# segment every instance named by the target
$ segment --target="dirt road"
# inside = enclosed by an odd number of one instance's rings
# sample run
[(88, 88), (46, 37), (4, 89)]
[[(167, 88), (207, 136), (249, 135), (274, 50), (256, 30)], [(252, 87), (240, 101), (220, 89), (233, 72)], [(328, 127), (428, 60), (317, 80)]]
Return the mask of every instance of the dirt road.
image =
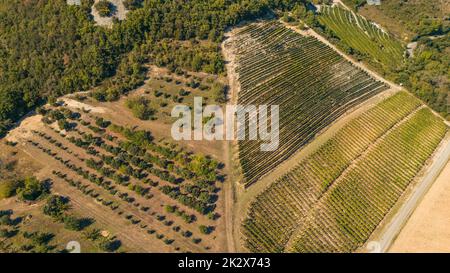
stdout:
[(450, 231), (449, 227), (450, 223), (450, 161), (426, 194), (405, 225), (389, 249), (389, 252), (396, 253), (427, 253), (431, 252), (446, 253), (450, 253)]

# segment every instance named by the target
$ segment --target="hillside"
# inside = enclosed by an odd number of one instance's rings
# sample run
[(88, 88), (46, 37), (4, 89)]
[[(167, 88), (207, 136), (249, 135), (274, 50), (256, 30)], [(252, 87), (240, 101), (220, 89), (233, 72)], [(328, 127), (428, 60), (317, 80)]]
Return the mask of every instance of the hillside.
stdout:
[(245, 140), (239, 143), (239, 158), (243, 170), (246, 187), (252, 184), (309, 142), (322, 130), (342, 115), (348, 110), (374, 95), (389, 88), (384, 83), (376, 81), (344, 59), (330, 48), (312, 37), (305, 37), (277, 22), (271, 22), (250, 25), (237, 32), (232, 45), (236, 58), (237, 68), (235, 72), (238, 76), (240, 88), (238, 92), (238, 103), (244, 105), (259, 105), (263, 104), (280, 105), (280, 141), (279, 148), (273, 152), (260, 152), (260, 141)]
[(363, 245), (424, 165), (448, 130), (447, 126), (420, 103), (404, 92), (400, 92), (379, 104), (348, 123), (315, 152), (273, 183), (256, 198), (251, 205), (242, 226), (246, 246), (250, 251), (259, 252), (353, 252)]
[(433, 0), (429, 1), (419, 0), (411, 0), (407, 1), (395, 0), (383, 1), (382, 5), (378, 6), (374, 6), (364, 5), (358, 9), (358, 13), (388, 29), (401, 40), (406, 41), (410, 41), (418, 36), (438, 35), (448, 30), (450, 26), (448, 21), (448, 16), (450, 12), (450, 5), (445, 1)]
[[(0, 3), (0, 38), (3, 42), (0, 46), (0, 136), (4, 134), (11, 125), (29, 111), (49, 100), (53, 101), (59, 96), (81, 90), (86, 90), (99, 84), (104, 80), (116, 74), (117, 67), (131, 50), (137, 51), (144, 42), (153, 44), (166, 38), (181, 40), (201, 40), (220, 41), (226, 28), (234, 25), (243, 20), (258, 17), (272, 9), (286, 9), (292, 7), (295, 1), (267, 1), (263, 3), (257, 0), (245, 1), (232, 1), (207, 3), (201, 0), (182, 2), (174, 0), (166, 1), (144, 1), (143, 6), (127, 13), (127, 19), (114, 24), (111, 29), (96, 26), (90, 15), (94, 0), (81, 1), (82, 5), (67, 5), (65, 0), (46, 1), (34, 0), (27, 1), (15, 0), (11, 1), (3, 0)], [(126, 85), (131, 79), (120, 77), (121, 82), (116, 84), (116, 93), (120, 94), (129, 90), (121, 85)]]

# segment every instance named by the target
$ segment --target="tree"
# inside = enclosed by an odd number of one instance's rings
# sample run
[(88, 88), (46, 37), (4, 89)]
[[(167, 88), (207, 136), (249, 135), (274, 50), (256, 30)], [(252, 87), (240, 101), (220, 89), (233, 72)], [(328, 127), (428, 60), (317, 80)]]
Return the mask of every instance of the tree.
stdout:
[(126, 105), (132, 112), (134, 116), (142, 120), (147, 120), (151, 118), (155, 113), (155, 110), (150, 107), (150, 101), (147, 99), (143, 97), (138, 97), (140, 98), (131, 98), (126, 101)]
[(210, 234), (211, 230), (211, 228), (204, 225), (200, 225), (199, 228), (200, 232), (203, 234)]
[(49, 187), (48, 183), (39, 181), (34, 177), (28, 177), (23, 180), (22, 187), (19, 187), (18, 191), (18, 195), (20, 199), (30, 201), (34, 201), (36, 200), (45, 194), (49, 193)]
[(216, 103), (225, 103), (227, 100), (227, 86), (220, 83), (219, 82), (215, 82), (212, 86), (211, 88), (211, 92)]
[(108, 17), (112, 15), (114, 15), (113, 14), (115, 7), (111, 2), (105, 0), (101, 0), (94, 5), (95, 8), (98, 12), (101, 17)]
[(6, 181), (0, 181), (0, 200), (2, 199), (11, 197), (15, 195), (16, 194), (16, 190), (21, 186), (21, 181), (19, 180), (8, 180)]
[(104, 239), (99, 243), (99, 247), (102, 251), (109, 252), (113, 252), (117, 250), (121, 245), (121, 241), (120, 240), (116, 240)]
[(142, 0), (124, 0), (123, 3), (126, 9), (130, 10), (134, 10), (139, 8), (142, 7)]
[(79, 219), (75, 217), (70, 215), (66, 215), (63, 219), (64, 224), (65, 228), (71, 230), (75, 231), (79, 231), (83, 229), (85, 226), (83, 220), (84, 219)]
[(68, 199), (62, 196), (57, 195), (53, 195), (48, 198), (46, 203), (43, 208), (43, 213), (55, 219), (62, 219), (63, 213), (69, 209), (68, 200)]

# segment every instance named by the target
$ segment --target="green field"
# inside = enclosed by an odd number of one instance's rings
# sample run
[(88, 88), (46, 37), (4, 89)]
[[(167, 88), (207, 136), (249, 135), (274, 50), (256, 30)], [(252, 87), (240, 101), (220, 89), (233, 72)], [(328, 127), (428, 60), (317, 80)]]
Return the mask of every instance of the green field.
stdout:
[(404, 61), (404, 54), (405, 50), (401, 43), (393, 37), (370, 22), (363, 17), (353, 12), (335, 7), (322, 6), (318, 19), (320, 23), (330, 30), (344, 43), (351, 48), (363, 54), (367, 55), (378, 62), (388, 67), (393, 68), (400, 66)]
[(365, 242), (422, 167), (425, 161), (430, 157), (447, 130), (446, 125), (426, 108), (419, 109), (421, 103), (406, 92), (401, 92), (387, 99), (350, 122), (315, 152), (279, 179), (257, 197), (251, 205), (243, 225), (243, 232), (247, 248), (254, 252), (282, 252), (286, 251), (301, 252), (353, 252)]
[(315, 38), (303, 36), (277, 22), (266, 23), (249, 25), (237, 33), (235, 43), (238, 66), (236, 70), (239, 76), (240, 87), (238, 102), (242, 105), (280, 105), (280, 144), (277, 150), (272, 152), (261, 152), (260, 147), (261, 141), (245, 140), (239, 142), (239, 157), (247, 187), (269, 172), (309, 142), (322, 130), (350, 109), (369, 98), (388, 89), (387, 85), (372, 78), (365, 72), (355, 67), (332, 49)]

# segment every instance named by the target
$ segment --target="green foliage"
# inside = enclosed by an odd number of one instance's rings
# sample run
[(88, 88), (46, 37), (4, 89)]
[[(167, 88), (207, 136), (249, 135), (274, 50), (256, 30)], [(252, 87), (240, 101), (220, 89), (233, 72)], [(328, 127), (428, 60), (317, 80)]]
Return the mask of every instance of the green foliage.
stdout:
[(88, 230), (83, 232), (83, 234), (88, 240), (95, 241), (100, 238), (101, 238), (101, 231), (98, 229), (90, 229)]
[(132, 112), (134, 116), (142, 120), (148, 120), (155, 114), (155, 110), (150, 107), (150, 101), (144, 97), (141, 97), (137, 98), (131, 98), (127, 99), (126, 104), (126, 105)]
[(165, 207), (165, 211), (168, 213), (174, 213), (176, 211), (176, 207), (174, 206), (166, 205)]
[(1, 228), (3, 229), (0, 229), (0, 238), (9, 238), (16, 234), (15, 232), (5, 228)]
[(48, 198), (46, 203), (43, 208), (43, 213), (46, 215), (50, 216), (55, 219), (62, 219), (63, 215), (69, 208), (68, 201), (65, 197), (57, 195), (53, 195)]
[(214, 83), (211, 88), (211, 91), (213, 95), (215, 102), (220, 103), (225, 103), (227, 100), (227, 86), (222, 84), (219, 82), (214, 82)]
[(104, 239), (99, 243), (99, 247), (102, 251), (109, 252), (113, 252), (117, 250), (121, 245), (121, 241), (120, 240), (116, 240)]
[(437, 1), (432, 1), (418, 0), (414, 1), (394, 0), (390, 0), (388, 1), (382, 1), (382, 5), (378, 6), (370, 6), (366, 5), (362, 10), (363, 14), (369, 16), (369, 17), (385, 27), (392, 30), (399, 37), (404, 38), (409, 41), (418, 39), (420, 37), (432, 35), (441, 35), (449, 32), (450, 26), (448, 23), (448, 4), (440, 3)]
[(22, 184), (23, 183), (19, 180), (7, 180), (5, 181), (0, 181), (0, 200), (2, 199), (11, 197), (15, 195), (16, 193), (16, 191)]
[(0, 216), (0, 225), (10, 225), (12, 222), (11, 218), (10, 220), (10, 216), (9, 214), (5, 214), (5, 215)]
[(424, 101), (432, 108), (450, 121), (450, 106), (449, 108), (450, 94), (450, 56), (449, 52), (450, 44), (450, 32), (444, 36), (436, 39), (423, 38), (418, 41), (418, 45), (413, 57), (409, 59), (408, 67), (396, 76), (396, 81), (401, 83), (408, 89)]
[(216, 171), (218, 167), (218, 162), (214, 160), (204, 156), (197, 154), (191, 157), (193, 158), (189, 164), (189, 169), (192, 171), (199, 177), (207, 179), (210, 181), (214, 181), (217, 179), (216, 175)]
[(130, 10), (134, 10), (139, 8), (143, 6), (142, 5), (143, 0), (124, 0), (123, 3), (126, 9)]
[[(208, 39), (212, 41), (220, 41), (226, 28), (236, 24), (244, 19), (251, 19), (267, 13), (268, 9), (291, 9), (297, 1), (293, 0), (269, 0), (265, 1), (255, 0), (206, 1), (200, 0), (185, 1), (171, 0), (165, 1), (153, 0), (143, 1), (143, 8), (128, 12), (126, 20), (115, 23), (112, 29), (95, 27), (90, 12), (93, 1), (81, 1), (81, 6), (68, 6), (66, 1), (13, 0), (0, 2), (0, 38), (2, 42), (0, 57), (0, 134), (4, 134), (7, 128), (29, 110), (51, 98), (56, 98), (64, 94), (88, 89), (108, 78), (112, 81), (92, 96), (105, 100), (113, 100), (142, 81), (142, 73), (136, 71), (136, 66), (120, 68), (132, 70), (132, 77), (123, 77), (117, 68), (130, 52), (149, 41), (157, 42), (166, 39), (188, 40), (193, 39)], [(223, 67), (217, 53), (207, 54), (191, 60), (192, 66), (212, 72), (219, 72)], [(172, 63), (187, 64), (189, 61), (173, 61)], [(189, 53), (185, 56), (201, 55)], [(120, 75), (115, 80), (113, 75)]]
[(27, 232), (23, 232), (23, 237), (27, 239), (31, 242), (29, 245), (24, 245), (22, 248), (27, 251), (35, 253), (45, 253), (49, 252), (56, 247), (49, 245), (50, 241), (52, 241), (54, 237), (54, 234), (50, 233), (33, 232), (31, 233)]
[(209, 227), (204, 225), (200, 225), (199, 228), (200, 233), (205, 234), (210, 234), (212, 231), (212, 227)]
[(34, 177), (28, 177), (23, 180), (22, 185), (22, 186), (18, 188), (17, 192), (20, 199), (28, 201), (34, 201), (38, 199), (44, 195), (49, 193), (50, 190), (47, 182), (42, 182), (38, 180)]
[(7, 198), (17, 195), (21, 200), (30, 201), (34, 201), (38, 199), (49, 192), (49, 184), (46, 182), (42, 182), (38, 180), (34, 177), (27, 177), (23, 179), (14, 179), (2, 181), (0, 183), (0, 199)]
[(107, 128), (110, 124), (111, 126), (111, 122), (100, 117), (101, 118), (96, 118), (96, 125), (102, 128)]
[(318, 16), (318, 20), (325, 29), (328, 36), (337, 37), (346, 47), (347, 52), (353, 54), (357, 52), (364, 57), (367, 57), (369, 61), (377, 62), (387, 70), (394, 70), (403, 65), (405, 61), (404, 56), (405, 49), (399, 41), (389, 34), (384, 32), (363, 17), (342, 8), (334, 7), (334, 8), (323, 6)]
[[(343, 0), (343, 3), (347, 5), (349, 7), (356, 11), (358, 8), (364, 6), (367, 2), (367, 0)], [(383, 4), (385, 4), (384, 2)]]
[(67, 215), (63, 217), (64, 228), (75, 231), (80, 231), (92, 223), (92, 220), (87, 218), (76, 218), (75, 216), (69, 215)]
[(98, 12), (101, 17), (108, 17), (112, 15), (115, 7), (114, 6), (111, 2), (105, 0), (101, 0), (94, 5), (94, 7)]

